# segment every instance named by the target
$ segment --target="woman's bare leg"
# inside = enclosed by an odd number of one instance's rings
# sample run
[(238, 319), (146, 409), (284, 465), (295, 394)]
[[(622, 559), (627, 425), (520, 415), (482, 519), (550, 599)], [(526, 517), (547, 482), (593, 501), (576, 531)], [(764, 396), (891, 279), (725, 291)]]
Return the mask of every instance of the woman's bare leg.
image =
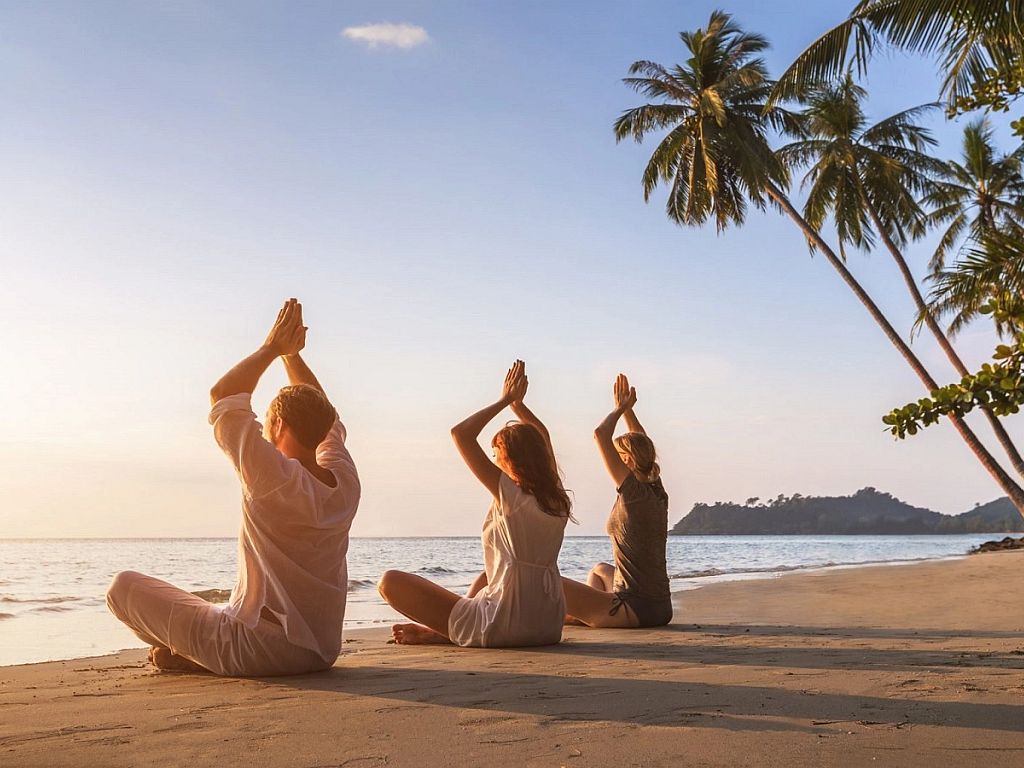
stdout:
[(614, 591), (614, 581), (615, 567), (609, 563), (601, 562), (593, 567), (587, 577), (587, 585), (594, 589), (609, 593)]
[(415, 624), (396, 624), (392, 628), (394, 638), (397, 643), (406, 644), (451, 643), (448, 634), (448, 622), (451, 611), (461, 597), (419, 576), (395, 570), (389, 570), (383, 574), (378, 584), (378, 590), (384, 600), (399, 612), (419, 623)]
[(563, 577), (562, 581), (568, 614), (590, 627), (613, 628), (633, 628), (639, 626), (639, 620), (633, 612), (626, 604), (618, 602), (614, 594)]
[(488, 583), (486, 572), (481, 572), (475, 579), (471, 585), (465, 597), (471, 598), (477, 595)]

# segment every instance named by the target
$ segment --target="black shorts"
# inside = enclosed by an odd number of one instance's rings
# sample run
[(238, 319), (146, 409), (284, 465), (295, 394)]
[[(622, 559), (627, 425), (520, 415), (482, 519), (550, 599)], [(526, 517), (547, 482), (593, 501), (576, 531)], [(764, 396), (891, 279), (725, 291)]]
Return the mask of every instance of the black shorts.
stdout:
[(637, 617), (639, 621), (638, 627), (657, 627), (669, 624), (673, 616), (673, 607), (671, 597), (655, 599), (646, 598), (627, 591), (615, 592), (615, 599), (610, 614), (615, 615), (624, 603)]

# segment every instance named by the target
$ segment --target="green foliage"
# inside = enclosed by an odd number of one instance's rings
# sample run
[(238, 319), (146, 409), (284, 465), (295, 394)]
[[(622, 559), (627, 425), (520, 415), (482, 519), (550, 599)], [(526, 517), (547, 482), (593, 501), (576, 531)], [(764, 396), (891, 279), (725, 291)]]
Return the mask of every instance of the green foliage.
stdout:
[[(947, 108), (947, 117), (952, 118), (962, 114), (979, 110), (1003, 113), (1008, 112), (1012, 103), (1024, 93), (1024, 70), (1018, 62), (1001, 69), (990, 67), (986, 70), (983, 78), (971, 83), (969, 94), (955, 97)], [(1024, 117), (1011, 121), (1011, 127), (1015, 135), (1024, 138)]]
[(993, 130), (987, 118), (980, 118), (965, 124), (960, 161), (950, 160), (937, 166), (936, 178), (928, 187), (922, 204), (930, 209), (927, 222), (929, 227), (942, 227), (943, 231), (930, 265), (934, 273), (940, 271), (956, 245), (962, 241), (977, 243), (986, 236), (1010, 226), (1024, 226), (1024, 177), (1022, 173), (1024, 145), (1009, 153), (1000, 154), (995, 145)]
[[(1018, 413), (1024, 403), (1024, 330), (1014, 333), (1013, 344), (1000, 344), (995, 349), (992, 362), (984, 364), (978, 372), (963, 377), (961, 381), (933, 390), (930, 395), (893, 410), (881, 419), (894, 436), (900, 439), (915, 435), (922, 429), (936, 423), (944, 416), (956, 415), (964, 416), (976, 408), (986, 407), (999, 417)], [(1017, 328), (1024, 323), (1024, 316), (1011, 314), (999, 307), (997, 300), (993, 300), (980, 309), (981, 314), (993, 315), (996, 322)]]
[(748, 202), (763, 210), (767, 204), (766, 187), (773, 184), (785, 186), (789, 180), (785, 168), (769, 147), (767, 136), (768, 127), (777, 127), (789, 118), (783, 110), (766, 110), (765, 101), (772, 86), (761, 54), (769, 45), (762, 36), (744, 32), (728, 15), (716, 10), (703, 29), (679, 34), (687, 53), (684, 65), (667, 66), (644, 60), (634, 62), (623, 82), (652, 102), (626, 110), (613, 124), (617, 141), (630, 138), (639, 143), (652, 133), (662, 135), (642, 175), (645, 200), (662, 184), (669, 189), (665, 209), (672, 221), (689, 226), (698, 226), (713, 218), (719, 231), (744, 222)]
[(941, 172), (943, 165), (926, 152), (936, 143), (928, 130), (915, 121), (937, 105), (926, 104), (903, 111), (874, 124), (869, 123), (864, 112), (865, 90), (854, 82), (852, 74), (848, 72), (839, 82), (811, 87), (802, 96), (803, 109), (798, 113), (796, 140), (776, 152), (791, 169), (810, 167), (801, 184), (808, 191), (803, 213), (808, 225), (819, 232), (831, 216), (841, 247), (848, 244), (866, 250), (873, 248), (875, 231), (881, 226), (893, 244), (902, 245), (923, 232), (926, 216), (914, 196), (927, 192), (930, 177)]
[(782, 75), (772, 95), (772, 101), (793, 96), (809, 84), (832, 80), (840, 76), (851, 59), (862, 75), (874, 51), (895, 48), (935, 56), (944, 75), (942, 91), (952, 105), (958, 98), (967, 98), (979, 87), (983, 96), (990, 69), (999, 72), (1013, 71), (1013, 63), (1021, 60), (1024, 41), (1020, 31), (1024, 26), (1024, 2), (1020, 0), (860, 0), (844, 21), (822, 35), (798, 57)]
[(766, 503), (740, 505), (732, 503), (696, 504), (689, 513), (673, 527), (670, 533), (674, 535), (797, 535), (958, 534), (974, 532), (1024, 531), (1024, 521), (1007, 498), (1003, 498), (957, 515), (947, 515), (909, 505), (890, 495), (869, 487), (849, 496), (825, 497), (795, 495), (778, 497)]
[(930, 310), (937, 315), (953, 315), (950, 327), (951, 332), (955, 332), (979, 315), (986, 315), (995, 321), (996, 331), (1003, 337), (1014, 335), (1019, 326), (1018, 318), (1024, 317), (1024, 231), (1017, 224), (1005, 223), (1003, 229), (980, 234), (976, 245), (968, 247), (951, 269), (940, 271), (932, 276), (934, 286), (930, 298)]

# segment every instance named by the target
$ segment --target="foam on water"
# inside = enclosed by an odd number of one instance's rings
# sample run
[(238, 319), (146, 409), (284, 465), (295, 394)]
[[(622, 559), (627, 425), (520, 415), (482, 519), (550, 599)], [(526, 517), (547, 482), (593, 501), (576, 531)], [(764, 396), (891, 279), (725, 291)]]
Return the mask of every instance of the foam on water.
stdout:
[[(237, 548), (236, 539), (0, 540), (0, 620), (0, 665), (97, 655), (142, 644), (106, 610), (104, 595), (114, 573), (131, 569), (164, 579), (213, 602), (226, 602), (236, 578)], [(666, 554), (674, 590), (685, 590), (722, 580), (767, 577), (789, 571), (835, 566), (901, 562), (963, 555), (973, 546), (1002, 534), (984, 534), (963, 536), (843, 537), (670, 537)], [(457, 593), (464, 593), (484, 565), (478, 537), (430, 538), (352, 539), (348, 560), (349, 576), (346, 627), (379, 626), (401, 618), (381, 601), (375, 586), (383, 570), (394, 568), (422, 575)], [(611, 560), (611, 547), (606, 537), (567, 537), (558, 562), (564, 576), (582, 580), (595, 562)]]

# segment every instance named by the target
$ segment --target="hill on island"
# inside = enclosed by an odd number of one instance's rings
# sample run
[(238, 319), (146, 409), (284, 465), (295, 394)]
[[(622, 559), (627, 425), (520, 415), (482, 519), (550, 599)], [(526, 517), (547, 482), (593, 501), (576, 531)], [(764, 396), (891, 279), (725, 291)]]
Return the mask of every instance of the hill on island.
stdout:
[(1024, 531), (1024, 519), (1005, 497), (957, 515), (948, 515), (910, 505), (889, 494), (867, 487), (850, 496), (818, 497), (795, 495), (791, 497), (780, 496), (765, 503), (750, 498), (744, 505), (732, 503), (698, 504), (669, 531), (670, 535), (858, 535), (999, 533)]

